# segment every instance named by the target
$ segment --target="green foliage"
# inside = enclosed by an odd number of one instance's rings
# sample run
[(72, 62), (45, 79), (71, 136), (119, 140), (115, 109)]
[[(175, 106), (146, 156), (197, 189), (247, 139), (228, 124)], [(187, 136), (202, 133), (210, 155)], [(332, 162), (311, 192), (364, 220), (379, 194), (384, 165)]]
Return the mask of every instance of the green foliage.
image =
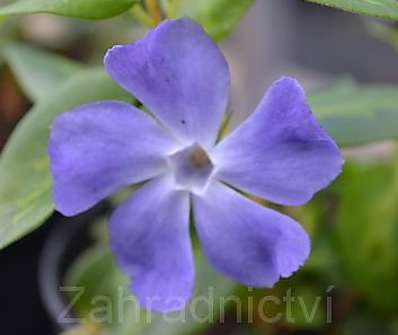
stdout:
[(51, 180), (48, 168), (47, 145), (50, 124), (55, 116), (72, 108), (90, 102), (105, 99), (113, 99), (126, 100), (130, 97), (116, 85), (102, 70), (95, 69), (81, 72), (64, 83), (57, 90), (34, 106), (16, 128), (3, 151), (0, 161), (0, 249), (23, 236), (40, 225), (53, 210), (51, 198)]
[(305, 1), (316, 3), (322, 5), (328, 6), (359, 14), (366, 15), (383, 18), (385, 19), (398, 20), (398, 2), (395, 0), (307, 0)]
[(10, 43), (3, 47), (2, 52), (3, 57), (12, 70), (26, 95), (34, 102), (50, 96), (64, 80), (68, 79), (79, 71), (83, 69), (82, 65), (73, 62), (61, 56), (19, 43)]
[[(220, 40), (226, 37), (234, 28), (239, 22), (243, 16), (254, 2), (254, 0), (241, 0), (237, 1), (223, 0), (171, 0), (164, 0), (165, 7), (169, 8), (168, 13), (168, 17), (179, 17), (188, 16), (194, 19), (203, 25), (204, 29), (216, 40)], [(167, 2), (175, 3), (175, 5), (167, 5)]]
[(327, 130), (340, 146), (348, 146), (365, 144), (372, 142), (398, 138), (398, 87), (390, 85), (375, 85), (357, 86), (352, 81), (344, 80), (335, 85), (309, 95), (309, 102), (314, 113), (317, 117), (323, 127)]
[(398, 239), (398, 170), (389, 164), (379, 165), (362, 166), (356, 165), (347, 165), (340, 181), (340, 203), (338, 207), (336, 221), (337, 221), (336, 230), (337, 245), (336, 252), (341, 256), (340, 260), (351, 285), (375, 306), (385, 311), (395, 312), (398, 307), (398, 255), (397, 251)]
[(113, 257), (104, 245), (98, 245), (89, 249), (78, 258), (69, 270), (66, 279), (66, 286), (84, 288), (84, 293), (75, 304), (75, 311), (79, 317), (83, 319), (85, 324), (94, 324), (102, 327), (115, 335), (142, 334), (155, 334), (169, 335), (190, 334), (212, 325), (211, 320), (202, 322), (195, 321), (192, 317), (191, 310), (196, 311), (198, 317), (206, 317), (209, 313), (215, 322), (220, 314), (220, 306), (218, 299), (236, 291), (237, 286), (220, 275), (216, 274), (208, 265), (201, 255), (197, 256), (196, 261), (197, 281), (196, 294), (205, 297), (212, 295), (215, 302), (213, 306), (208, 306), (205, 302), (199, 301), (194, 305), (190, 305), (185, 311), (178, 312), (165, 316), (148, 312), (141, 309), (136, 301), (129, 293), (129, 281), (123, 277), (115, 265)]
[(46, 13), (86, 19), (103, 19), (112, 17), (120, 14), (128, 10), (133, 4), (138, 2), (138, 0), (20, 0), (0, 8), (0, 16), (4, 16), (25, 14)]
[[(94, 324), (111, 328), (113, 334), (123, 334), (123, 330), (130, 319), (135, 319), (133, 328), (129, 330), (140, 331), (145, 328), (145, 312), (141, 311), (137, 307), (136, 303), (129, 302), (121, 305), (118, 300), (129, 298), (128, 281), (117, 269), (112, 254), (102, 245), (92, 247), (82, 254), (68, 270), (65, 281), (66, 287), (79, 287), (83, 288), (82, 294), (79, 298), (74, 307), (74, 312), (78, 317), (83, 319), (85, 324)], [(71, 292), (68, 297), (71, 301), (75, 293)], [(102, 309), (106, 313), (99, 313)], [(126, 314), (130, 314), (128, 318)]]

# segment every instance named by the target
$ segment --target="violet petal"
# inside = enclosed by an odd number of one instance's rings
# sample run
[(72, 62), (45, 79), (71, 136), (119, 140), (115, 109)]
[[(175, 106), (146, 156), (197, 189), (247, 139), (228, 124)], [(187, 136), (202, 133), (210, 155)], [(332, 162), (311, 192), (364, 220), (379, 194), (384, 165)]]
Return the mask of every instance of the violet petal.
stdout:
[(73, 111), (62, 114), (53, 121), (49, 143), (50, 168), (53, 176), (53, 196), (56, 208), (64, 215), (70, 216), (83, 212), (114, 192), (124, 186), (142, 181), (160, 174), (167, 167), (166, 156), (175, 146), (174, 141), (149, 117), (139, 110), (125, 103), (112, 101), (102, 101), (79, 107)]
[(310, 244), (308, 236), (304, 229), (292, 219), (275, 211), (259, 205), (219, 182), (212, 182), (203, 196), (193, 196), (194, 215), (196, 228), (204, 251), (214, 268), (229, 277), (248, 286), (261, 287), (270, 287), (281, 277), (288, 277), (306, 261), (310, 251)]
[(223, 115), (226, 109), (229, 92), (230, 83), (228, 66), (220, 50), (199, 25), (190, 19), (186, 18), (177, 20), (166, 20), (144, 38), (130, 45), (116, 46), (109, 50), (105, 57), (105, 67), (111, 77), (143, 103), (156, 117), (179, 136), (182, 141), (195, 142), (207, 147), (214, 143)]
[(173, 191), (166, 178), (158, 178), (147, 183), (130, 198), (117, 208), (110, 221), (110, 238), (112, 250), (121, 268), (132, 280), (131, 288), (142, 306), (147, 309), (162, 312), (169, 312), (183, 308), (192, 293), (194, 282), (194, 267), (189, 230), (189, 194), (185, 192)]
[(296, 80), (284, 77), (273, 84), (253, 114), (239, 127), (216, 147), (211, 155), (212, 160), (218, 168), (218, 177), (225, 182), (254, 195), (284, 205), (300, 205), (306, 203), (316, 192), (325, 187), (339, 174), (343, 163), (339, 149), (335, 143), (320, 126), (306, 103), (304, 91)]

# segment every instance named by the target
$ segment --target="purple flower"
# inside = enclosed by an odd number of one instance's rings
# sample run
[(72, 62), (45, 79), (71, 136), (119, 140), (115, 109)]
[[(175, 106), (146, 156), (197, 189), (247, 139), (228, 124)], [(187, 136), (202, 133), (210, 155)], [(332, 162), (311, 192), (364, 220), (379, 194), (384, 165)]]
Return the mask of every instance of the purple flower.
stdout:
[(153, 115), (149, 115), (126, 103), (114, 101), (102, 101), (83, 106), (60, 116), (53, 122), (49, 145), (54, 201), (57, 209), (68, 217), (83, 212), (114, 192), (128, 185), (145, 182), (141, 188), (116, 209), (110, 220), (110, 244), (120, 267), (132, 280), (132, 290), (144, 308), (165, 312), (181, 309), (190, 297), (194, 286), (194, 266), (189, 228), (190, 207), (193, 214), (197, 234), (209, 262), (219, 272), (248, 286), (270, 287), (282, 277), (288, 277), (306, 261), (310, 250), (309, 238), (303, 228), (291, 218), (255, 203), (240, 193), (236, 189), (282, 205), (300, 205), (306, 203), (314, 193), (327, 186), (341, 171), (342, 161), (338, 147), (318, 124), (305, 101), (304, 91), (296, 80), (284, 77), (273, 84), (253, 114), (239, 127), (218, 144), (214, 143), (227, 106), (230, 86), (229, 67), (220, 51), (198, 24), (188, 19), (165, 21), (141, 40), (129, 45), (112, 47), (105, 56), (105, 68), (112, 78), (141, 101)]

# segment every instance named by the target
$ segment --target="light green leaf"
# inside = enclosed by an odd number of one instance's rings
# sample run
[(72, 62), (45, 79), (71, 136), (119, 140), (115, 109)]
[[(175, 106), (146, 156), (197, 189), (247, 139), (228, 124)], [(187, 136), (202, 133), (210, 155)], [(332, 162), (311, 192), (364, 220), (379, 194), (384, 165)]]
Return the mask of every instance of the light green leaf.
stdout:
[(138, 2), (138, 0), (20, 0), (0, 8), (0, 16), (17, 15), (25, 14), (46, 13), (78, 18), (89, 19), (103, 19), (112, 17), (120, 14), (128, 10), (133, 4)]
[(19, 124), (6, 145), (0, 158), (0, 249), (23, 236), (38, 227), (53, 212), (53, 206), (50, 195), (51, 189), (51, 180), (48, 168), (47, 151), (47, 145), (50, 123), (56, 115), (82, 104), (103, 99), (117, 99), (126, 100), (130, 97), (116, 85), (102, 70), (95, 69), (83, 71), (63, 84), (50, 96), (40, 101), (26, 116)]
[[(84, 293), (76, 303), (75, 312), (85, 323), (100, 325), (114, 335), (142, 334), (149, 335), (177, 335), (190, 334), (207, 327), (214, 323), (222, 312), (220, 304), (220, 297), (227, 297), (236, 291), (237, 285), (215, 273), (208, 265), (200, 253), (196, 258), (196, 289), (195, 296), (210, 297), (211, 307), (202, 301), (197, 301), (195, 305), (191, 305), (185, 310), (166, 316), (155, 314), (142, 310), (138, 304), (137, 300), (130, 296), (128, 280), (120, 274), (108, 249), (102, 245), (97, 245), (88, 250), (78, 258), (67, 274), (65, 286), (84, 288)], [(200, 323), (192, 317), (191, 311), (195, 311), (198, 318), (208, 316), (214, 319)], [(98, 310), (104, 311), (103, 318), (99, 315)], [(98, 299), (98, 297), (108, 297), (105, 299)]]
[(344, 173), (340, 178), (340, 203), (337, 210), (335, 227), (337, 243), (337, 251), (347, 279), (355, 290), (365, 296), (373, 305), (386, 311), (395, 312), (398, 307), (398, 256), (397, 252), (398, 234), (398, 209), (397, 205), (398, 199), (398, 172), (389, 164), (383, 164), (364, 166), (346, 164)]
[(314, 113), (321, 124), (331, 135), (339, 145), (344, 146), (360, 145), (372, 142), (398, 138), (398, 87), (390, 85), (376, 85), (356, 86), (353, 82), (345, 80), (340, 82), (333, 87), (309, 94), (309, 102)]
[(209, 34), (211, 36), (216, 40), (220, 40), (227, 36), (234, 28), (254, 2), (254, 0), (238, 0), (240, 1), (222, 0), (164, 0), (165, 6), (168, 10), (170, 17), (179, 17), (188, 16), (199, 22)]
[(306, 1), (315, 3), (359, 14), (383, 18), (386, 19), (398, 20), (398, 2), (395, 0), (306, 0)]
[[(92, 247), (79, 256), (68, 270), (64, 283), (66, 287), (78, 287), (83, 289), (83, 293), (74, 306), (74, 312), (76, 316), (82, 320), (82, 324), (95, 324), (103, 329), (112, 330), (112, 334), (116, 335), (120, 335), (132, 333), (140, 333), (147, 327), (146, 320), (146, 313), (140, 310), (136, 300), (132, 300), (128, 303), (124, 304), (120, 304), (120, 300), (129, 299), (130, 295), (128, 288), (128, 280), (118, 271), (112, 255), (104, 245), (99, 244)], [(102, 315), (95, 311), (101, 308), (108, 311)], [(106, 297), (103, 302), (97, 297)], [(73, 299), (73, 292), (68, 298)]]
[(11, 68), (25, 93), (31, 100), (35, 102), (52, 94), (63, 81), (69, 78), (83, 68), (80, 64), (72, 62), (66, 58), (49, 52), (25, 45), (17, 43), (9, 43), (2, 49), (2, 53), (5, 60)]

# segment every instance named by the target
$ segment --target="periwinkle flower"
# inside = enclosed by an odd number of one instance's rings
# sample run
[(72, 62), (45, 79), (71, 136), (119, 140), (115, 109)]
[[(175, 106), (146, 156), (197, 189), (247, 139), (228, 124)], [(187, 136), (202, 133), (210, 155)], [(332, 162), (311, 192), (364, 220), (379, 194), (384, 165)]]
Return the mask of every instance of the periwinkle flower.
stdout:
[(222, 274), (246, 285), (256, 287), (270, 287), (282, 277), (288, 277), (304, 263), (310, 252), (309, 238), (303, 228), (291, 218), (260, 205), (246, 197), (243, 192), (283, 205), (301, 205), (310, 200), (314, 193), (327, 186), (341, 172), (342, 160), (338, 147), (318, 124), (305, 101), (305, 93), (297, 81), (284, 77), (273, 84), (252, 115), (220, 143), (216, 143), (217, 134), (227, 106), (230, 87), (230, 78), (227, 64), (221, 52), (199, 25), (188, 19), (165, 21), (141, 40), (129, 45), (112, 47), (105, 56), (105, 67), (110, 76), (145, 105), (152, 114), (147, 114), (126, 103), (114, 101), (102, 101), (83, 106), (59, 116), (52, 125), (49, 147), (50, 164), (53, 177), (53, 195), (56, 209), (68, 217), (83, 212), (122, 187), (145, 182), (143, 186), (115, 210), (109, 224), (111, 248), (121, 269), (132, 279), (132, 290), (143, 307), (162, 312), (182, 309), (192, 293), (194, 285), (194, 266), (189, 227), (190, 208), (192, 210), (197, 234), (209, 263)]

